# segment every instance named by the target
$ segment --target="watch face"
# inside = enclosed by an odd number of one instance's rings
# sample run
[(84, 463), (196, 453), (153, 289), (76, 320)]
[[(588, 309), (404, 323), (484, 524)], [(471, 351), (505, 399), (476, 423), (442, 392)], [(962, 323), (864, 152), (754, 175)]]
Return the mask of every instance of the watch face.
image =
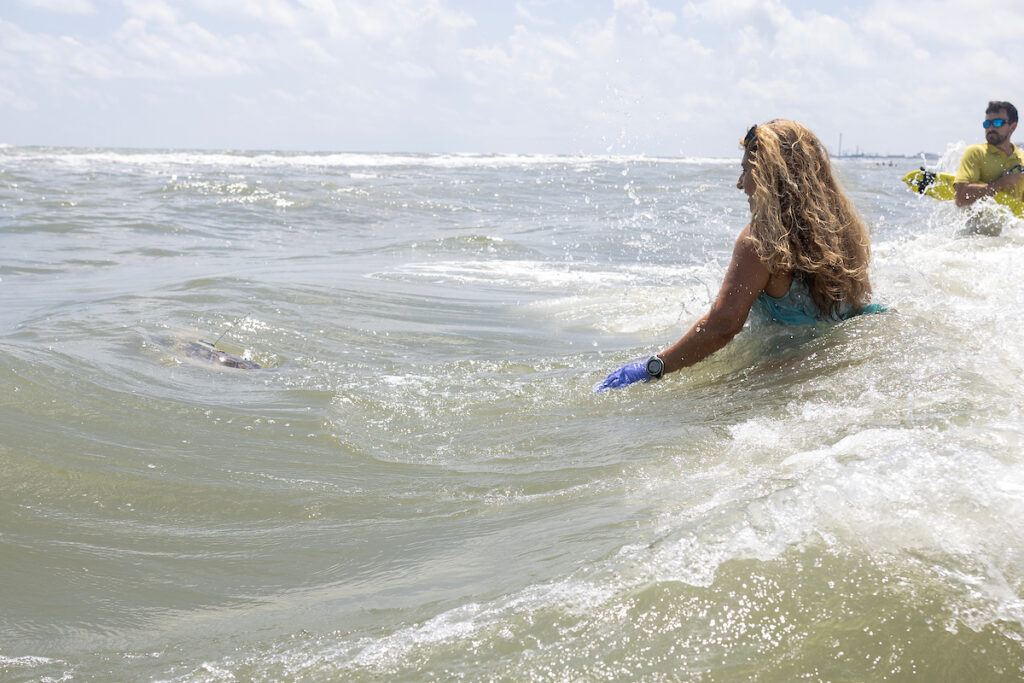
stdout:
[(658, 377), (662, 375), (664, 368), (664, 362), (656, 356), (654, 356), (647, 361), (647, 371), (651, 376)]

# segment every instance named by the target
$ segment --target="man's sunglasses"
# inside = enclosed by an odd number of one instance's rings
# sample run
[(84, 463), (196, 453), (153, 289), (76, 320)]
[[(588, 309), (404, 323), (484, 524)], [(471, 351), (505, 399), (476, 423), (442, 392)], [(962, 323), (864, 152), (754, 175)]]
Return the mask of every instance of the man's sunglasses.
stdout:
[(988, 120), (983, 121), (983, 128), (987, 130), (992, 127), (1000, 128), (1009, 123), (1010, 123), (1007, 119), (999, 118)]

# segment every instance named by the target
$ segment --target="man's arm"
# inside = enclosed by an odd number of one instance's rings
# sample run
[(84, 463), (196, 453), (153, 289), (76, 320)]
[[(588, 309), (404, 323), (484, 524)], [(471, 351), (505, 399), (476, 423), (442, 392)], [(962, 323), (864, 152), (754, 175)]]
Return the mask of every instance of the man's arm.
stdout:
[(965, 207), (971, 205), (981, 198), (994, 195), (995, 191), (990, 184), (984, 183), (957, 183), (955, 186), (955, 205), (958, 207)]
[(1024, 175), (1018, 172), (1004, 174), (991, 183), (956, 183), (954, 187), (956, 192), (955, 201), (956, 206), (961, 207), (969, 206), (984, 197), (992, 196), (1001, 191), (1014, 191), (1024, 180)]

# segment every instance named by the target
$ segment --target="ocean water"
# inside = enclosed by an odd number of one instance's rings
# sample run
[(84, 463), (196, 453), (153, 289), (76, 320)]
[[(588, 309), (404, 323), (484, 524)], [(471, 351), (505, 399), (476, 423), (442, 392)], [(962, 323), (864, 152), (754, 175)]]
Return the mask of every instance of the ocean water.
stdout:
[[(650, 354), (676, 339), (711, 302), (747, 211), (736, 159), (260, 153), (3, 148), (0, 161), (0, 679), (12, 681), (419, 681), (423, 680), (610, 681), (1009, 681), (1024, 677), (1024, 282), (1024, 226), (1008, 218), (999, 236), (964, 237), (964, 218), (952, 206), (908, 193), (898, 178), (920, 161), (841, 159), (837, 171), (873, 230), (875, 296), (895, 310), (822, 329), (748, 328), (712, 359), (660, 382), (596, 396), (591, 387), (622, 362)], [(187, 355), (189, 342), (221, 336), (220, 348), (263, 365), (250, 371), (211, 366)]]

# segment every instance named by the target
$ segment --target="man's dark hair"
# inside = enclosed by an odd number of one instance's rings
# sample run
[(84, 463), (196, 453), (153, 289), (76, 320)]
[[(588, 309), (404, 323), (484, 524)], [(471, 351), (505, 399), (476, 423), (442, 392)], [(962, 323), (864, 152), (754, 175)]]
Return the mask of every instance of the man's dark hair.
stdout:
[(1018, 113), (1016, 107), (1009, 102), (1003, 101), (990, 101), (985, 112), (985, 115), (997, 113), (1001, 110), (1005, 110), (1007, 112), (1009, 123), (1016, 123), (1018, 120)]

